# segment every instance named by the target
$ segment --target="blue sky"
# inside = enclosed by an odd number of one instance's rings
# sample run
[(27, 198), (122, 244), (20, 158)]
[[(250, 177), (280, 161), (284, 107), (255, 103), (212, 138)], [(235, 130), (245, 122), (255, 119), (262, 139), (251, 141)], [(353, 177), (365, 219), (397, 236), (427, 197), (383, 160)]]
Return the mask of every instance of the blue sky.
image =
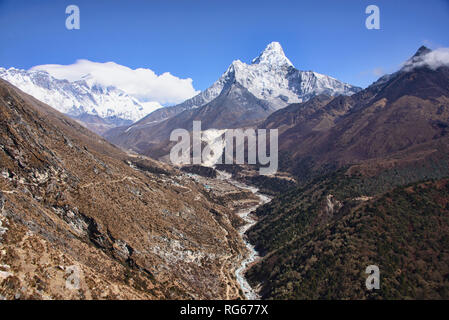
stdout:
[[(159, 74), (167, 71), (179, 78), (192, 78), (195, 89), (202, 90), (212, 84), (226, 69), (233, 60), (238, 59), (247, 62), (259, 54), (270, 41), (280, 41), (287, 56), (298, 69), (316, 71), (356, 85), (365, 87), (378, 78), (382, 72), (392, 72), (424, 43), (432, 48), (449, 47), (449, 0), (369, 0), (338, 0), (289, 1), (181, 0), (112, 1), (88, 0), (55, 1), (35, 0), (0, 0), (0, 66), (26, 69), (40, 64), (73, 64), (78, 58), (99, 62), (113, 61), (131, 68), (145, 67)], [(81, 13), (81, 29), (68, 31), (65, 27), (65, 7), (71, 4), (79, 5)], [(380, 7), (381, 30), (366, 30), (365, 25), (365, 8), (372, 3)]]

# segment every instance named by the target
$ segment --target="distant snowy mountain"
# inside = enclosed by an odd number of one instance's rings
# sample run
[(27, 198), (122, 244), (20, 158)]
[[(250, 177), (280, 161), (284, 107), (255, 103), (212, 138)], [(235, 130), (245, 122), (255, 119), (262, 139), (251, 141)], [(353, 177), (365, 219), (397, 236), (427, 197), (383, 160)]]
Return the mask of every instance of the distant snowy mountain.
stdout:
[(13, 68), (8, 69), (0, 68), (0, 77), (14, 85), (23, 91), (29, 94), (59, 111), (68, 115), (76, 119), (98, 133), (102, 133), (107, 130), (119, 125), (128, 125), (142, 118), (162, 106), (156, 102), (141, 102), (121, 90), (111, 86), (107, 87), (97, 84), (93, 78), (88, 75), (81, 80), (71, 82), (67, 80), (56, 79), (46, 72), (37, 70), (33, 71), (21, 70)]
[(275, 111), (292, 103), (302, 102), (321, 94), (326, 94), (331, 96), (342, 95), (351, 95), (360, 91), (361, 89), (328, 76), (311, 71), (302, 71), (297, 69), (285, 55), (280, 43), (272, 41), (257, 58), (253, 59), (251, 64), (247, 64), (238, 60), (233, 61), (226, 71), (212, 86), (190, 99), (178, 105), (155, 111), (144, 119), (141, 123), (154, 123), (171, 117), (186, 110), (201, 107), (215, 99), (230, 86), (237, 83), (247, 90), (257, 98), (268, 102)]
[(105, 133), (105, 137), (113, 143), (140, 153), (158, 158), (167, 154), (167, 149), (170, 133), (176, 128), (192, 129), (193, 120), (202, 120), (202, 130), (239, 128), (256, 126), (265, 120), (272, 113), (290, 104), (306, 101), (315, 96), (325, 94), (329, 96), (344, 95), (351, 95), (358, 92), (362, 89), (355, 87), (325, 75), (310, 71), (301, 71), (295, 68), (291, 62), (285, 55), (281, 45), (277, 42), (271, 42), (264, 51), (249, 64), (244, 63), (239, 60), (233, 61), (227, 70), (212, 86), (190, 99), (178, 105), (157, 110), (132, 125), (114, 128)]

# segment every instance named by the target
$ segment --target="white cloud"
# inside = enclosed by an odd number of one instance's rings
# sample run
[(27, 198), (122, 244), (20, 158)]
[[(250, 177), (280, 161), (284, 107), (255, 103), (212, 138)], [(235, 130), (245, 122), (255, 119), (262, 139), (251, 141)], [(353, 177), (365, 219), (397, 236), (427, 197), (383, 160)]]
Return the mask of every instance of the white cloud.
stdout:
[(419, 67), (426, 66), (434, 70), (442, 66), (449, 66), (449, 48), (439, 48), (428, 53), (419, 58), (414, 61), (409, 61), (405, 63), (404, 68), (408, 71)]
[(174, 76), (168, 72), (158, 75), (150, 69), (140, 68), (132, 69), (114, 62), (99, 63), (81, 59), (70, 65), (60, 65), (52, 64), (35, 66), (30, 70), (42, 70), (46, 71), (54, 77), (60, 79), (65, 79), (72, 81), (83, 79), (97, 83), (106, 86), (114, 86), (133, 96), (141, 101), (158, 101), (159, 103), (168, 105), (179, 103), (200, 93), (194, 89), (191, 78), (183, 79)]

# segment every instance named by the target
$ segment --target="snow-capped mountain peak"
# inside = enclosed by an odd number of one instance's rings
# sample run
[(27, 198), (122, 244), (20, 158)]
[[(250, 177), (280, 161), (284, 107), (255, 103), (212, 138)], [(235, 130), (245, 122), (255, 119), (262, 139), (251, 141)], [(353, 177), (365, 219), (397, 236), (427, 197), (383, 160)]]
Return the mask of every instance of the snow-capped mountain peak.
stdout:
[(225, 73), (212, 87), (217, 92), (217, 87), (224, 88), (233, 82), (239, 83), (256, 97), (269, 102), (274, 109), (282, 108), (291, 103), (296, 103), (304, 101), (316, 95), (321, 94), (337, 95), (341, 94), (346, 95), (350, 95), (359, 91), (360, 89), (340, 81), (329, 76), (310, 71), (302, 71), (295, 68), (291, 62), (286, 56), (279, 42), (271, 42), (257, 58), (253, 59), (251, 64), (247, 64), (238, 60), (233, 61), (231, 65)]
[[(104, 135), (112, 142), (123, 147), (147, 154), (167, 155), (165, 147), (172, 130), (179, 128), (190, 130), (192, 121), (201, 119), (203, 128), (210, 135), (209, 140), (217, 141), (217, 149), (221, 147), (216, 137), (229, 128), (238, 128), (256, 126), (273, 112), (293, 103), (302, 102), (320, 94), (335, 95), (350, 95), (362, 90), (331, 77), (310, 71), (297, 70), (286, 56), (280, 44), (276, 42), (271, 42), (260, 55), (249, 64), (235, 59), (217, 81), (204, 91), (178, 105), (157, 110), (131, 126), (114, 129)], [(214, 150), (214, 156), (220, 154)]]
[(260, 55), (256, 58), (252, 60), (252, 64), (264, 64), (269, 65), (273, 67), (280, 66), (289, 66), (294, 67), (290, 60), (286, 57), (282, 47), (279, 42), (271, 42)]
[[(272, 42), (249, 64), (235, 59), (220, 78), (208, 88), (197, 95), (171, 108), (172, 112), (170, 117), (185, 110), (201, 107), (207, 104), (219, 96), (224, 90), (237, 83), (246, 89), (257, 98), (268, 102), (273, 109), (283, 108), (291, 103), (303, 102), (318, 94), (339, 95), (352, 95), (362, 89), (325, 75), (310, 71), (303, 71), (296, 69), (290, 60), (286, 57), (282, 47), (279, 42)], [(167, 117), (163, 110), (159, 110), (146, 117), (144, 121), (155, 122), (164, 121)]]

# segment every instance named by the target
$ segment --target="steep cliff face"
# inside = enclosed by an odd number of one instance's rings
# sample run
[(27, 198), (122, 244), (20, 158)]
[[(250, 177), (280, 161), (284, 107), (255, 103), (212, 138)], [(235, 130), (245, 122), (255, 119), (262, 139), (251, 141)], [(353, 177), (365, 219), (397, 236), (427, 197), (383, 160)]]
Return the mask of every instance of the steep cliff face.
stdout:
[(187, 175), (147, 158), (129, 156), (72, 120), (0, 79), (0, 295), (7, 298), (109, 298), (143, 298), (147, 299), (182, 298), (238, 298), (240, 294), (232, 271), (246, 249), (231, 223), (234, 217), (229, 209), (221, 204), (198, 183)]

